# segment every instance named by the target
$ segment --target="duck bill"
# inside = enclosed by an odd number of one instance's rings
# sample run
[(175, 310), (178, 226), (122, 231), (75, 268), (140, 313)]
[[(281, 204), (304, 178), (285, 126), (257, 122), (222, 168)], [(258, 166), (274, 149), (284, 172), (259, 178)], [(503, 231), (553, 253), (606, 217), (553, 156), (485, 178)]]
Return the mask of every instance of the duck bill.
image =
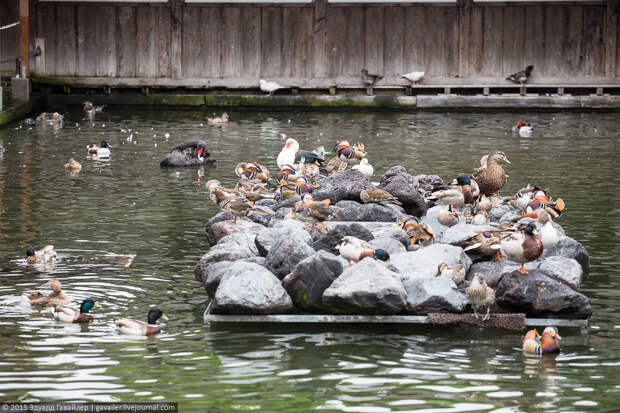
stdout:
[(162, 314), (161, 317), (161, 319), (166, 320), (168, 320), (168, 317), (164, 314)]
[(98, 303), (100, 302), (95, 302), (94, 305), (95, 308), (102, 308), (101, 304)]

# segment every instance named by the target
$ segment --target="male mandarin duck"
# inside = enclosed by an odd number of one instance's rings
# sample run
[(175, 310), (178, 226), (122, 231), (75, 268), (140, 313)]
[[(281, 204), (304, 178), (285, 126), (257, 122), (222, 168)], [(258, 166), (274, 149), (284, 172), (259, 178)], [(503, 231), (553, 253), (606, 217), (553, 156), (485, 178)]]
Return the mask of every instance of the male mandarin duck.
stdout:
[(435, 240), (435, 234), (428, 226), (424, 224), (415, 216), (399, 216), (396, 221), (396, 225), (404, 231), (405, 231), (410, 239), (411, 245), (419, 244), (425, 246), (432, 244)]
[(521, 263), (521, 266), (518, 271), (523, 274), (529, 273), (524, 268), (524, 264), (535, 260), (540, 257), (543, 251), (543, 246), (542, 241), (535, 236), (537, 234), (536, 225), (532, 222), (527, 225), (524, 232), (517, 232), (502, 240), (500, 245), (502, 253), (510, 260)]
[(289, 180), (293, 182), (297, 180), (298, 177), (296, 168), (293, 165), (289, 164), (285, 164), (285, 165), (281, 167), (279, 173), (278, 171), (277, 178), (278, 182), (283, 181), (281, 180), (289, 181)]
[(101, 305), (90, 298), (83, 300), (79, 308), (59, 306), (54, 307), (54, 314), (55, 318), (61, 321), (71, 323), (92, 323), (94, 319), (92, 315), (88, 314), (91, 308), (96, 307), (101, 307)]
[(470, 203), (473, 201), (473, 194), (471, 188), (471, 181), (469, 177), (463, 174), (462, 174), (457, 177), (457, 186), (450, 186), (446, 189), (432, 192), (430, 199), (439, 205), (449, 205), (449, 211), (453, 211), (453, 207), (460, 207)]
[(111, 153), (109, 148), (111, 147), (105, 139), (100, 142), (100, 146), (94, 145), (89, 145), (87, 146), (88, 154), (92, 156), (96, 156), (99, 158), (105, 158), (110, 157)]
[(476, 273), (472, 281), (465, 291), (467, 297), (471, 303), (474, 311), (474, 316), (478, 319), (477, 309), (481, 307), (487, 306), (487, 311), (485, 317), (481, 320), (485, 321), (489, 319), (490, 313), (490, 307), (495, 301), (495, 291), (485, 283), (480, 273)]
[(78, 162), (71, 158), (68, 163), (65, 164), (64, 167), (67, 170), (71, 172), (77, 172), (81, 171), (82, 167), (82, 165)]
[(274, 192), (266, 188), (266, 184), (261, 184), (244, 179), (240, 179), (237, 184), (236, 189), (240, 195), (246, 198), (250, 201), (254, 202), (258, 201), (262, 199), (273, 199), (275, 196)]
[(500, 160), (509, 164), (511, 163), (503, 152), (494, 152), (496, 153), (489, 154), (484, 166), (482, 166), (474, 172), (474, 178), (478, 185), (481, 194), (488, 196), (490, 196), (496, 192), (499, 198), (499, 191), (505, 184), (508, 177), (502, 167), (498, 163)]
[(255, 162), (240, 162), (235, 168), (235, 172), (238, 177), (244, 177), (249, 180), (257, 180), (264, 183), (268, 182), (270, 176), (269, 172), (266, 168), (259, 164)]
[(147, 336), (157, 334), (161, 332), (160, 327), (156, 325), (158, 319), (169, 320), (158, 307), (154, 307), (149, 310), (147, 317), (147, 322), (130, 319), (122, 319), (115, 321), (116, 326), (119, 327), (121, 333), (132, 335)]
[(56, 279), (52, 279), (44, 285), (52, 289), (52, 293), (46, 296), (40, 293), (28, 294), (22, 294), (30, 301), (32, 305), (42, 306), (46, 307), (61, 306), (69, 303), (69, 298), (67, 294), (62, 290), (60, 282)]
[(506, 77), (506, 80), (509, 80), (519, 84), (524, 85), (525, 83), (530, 77), (533, 70), (533, 65), (528, 65), (525, 70), (517, 72)]
[(360, 198), (363, 203), (392, 203), (398, 205), (402, 205), (402, 203), (395, 197), (387, 191), (380, 189), (375, 188), (373, 184), (371, 183), (365, 185), (364, 189), (360, 192)]
[(351, 261), (358, 262), (364, 258), (369, 257), (383, 261), (388, 262), (390, 258), (390, 256), (388, 252), (382, 249), (376, 249), (367, 242), (358, 238), (351, 236), (347, 236), (343, 238), (341, 243), (336, 247), (339, 251), (341, 257), (348, 261), (349, 267), (351, 266)]
[(282, 199), (285, 199), (291, 196), (298, 195), (297, 190), (298, 190), (297, 181), (296, 179), (295, 182), (290, 182), (285, 180), (281, 180), (278, 186), (278, 190)]
[(373, 166), (369, 164), (369, 162), (367, 158), (362, 158), (359, 165), (355, 165), (351, 168), (354, 170), (359, 170), (362, 174), (368, 178), (372, 177), (374, 170)]
[(341, 160), (346, 161), (353, 159), (361, 159), (365, 158), (367, 154), (364, 150), (364, 145), (360, 143), (356, 144), (358, 145), (351, 146), (349, 142), (345, 140), (341, 140), (336, 143), (333, 150)]
[(246, 216), (255, 204), (244, 197), (233, 197), (222, 188), (218, 186), (213, 188), (210, 192), (210, 197), (217, 206), (222, 210), (228, 212), (234, 216), (233, 223), (236, 223), (237, 216), (238, 217)]
[(529, 330), (523, 341), (522, 348), (525, 353), (536, 354), (551, 354), (560, 352), (560, 346), (559, 341), (561, 337), (555, 327), (546, 327), (540, 336), (536, 330)]
[(26, 259), (27, 263), (31, 264), (40, 263), (48, 263), (53, 261), (56, 259), (57, 255), (54, 249), (53, 245), (48, 245), (43, 248), (39, 250), (35, 251), (33, 247), (27, 247), (27, 255)]
[(456, 282), (459, 282), (465, 279), (466, 272), (464, 267), (461, 263), (453, 266), (449, 266), (443, 262), (438, 265), (438, 276), (444, 276), (450, 278)]
[(533, 212), (522, 215), (515, 219), (530, 218), (536, 218), (542, 225), (540, 232), (540, 239), (544, 249), (549, 249), (557, 245), (560, 239), (560, 235), (553, 225), (552, 215), (554, 217), (554, 211), (550, 206), (545, 208), (539, 208)]
[(519, 120), (516, 125), (512, 127), (512, 131), (513, 133), (517, 133), (522, 137), (527, 137), (531, 136), (533, 129), (531, 125), (527, 122), (523, 120)]
[(213, 125), (222, 125), (228, 123), (229, 119), (229, 116), (225, 111), (221, 116), (209, 117), (206, 118), (208, 124)]
[[(311, 194), (305, 194), (302, 201), (297, 203), (294, 207), (294, 213), (296, 218), (311, 225), (309, 229), (311, 231), (317, 224), (321, 224), (332, 216), (333, 212), (333, 206), (330, 205), (330, 200), (328, 199), (317, 201), (313, 200)], [(322, 232), (327, 232), (327, 228), (323, 225)]]
[(301, 177), (296, 180), (295, 184), (297, 188), (296, 189), (296, 193), (302, 197), (306, 194), (311, 194), (313, 189), (313, 186), (311, 185), (306, 177)]

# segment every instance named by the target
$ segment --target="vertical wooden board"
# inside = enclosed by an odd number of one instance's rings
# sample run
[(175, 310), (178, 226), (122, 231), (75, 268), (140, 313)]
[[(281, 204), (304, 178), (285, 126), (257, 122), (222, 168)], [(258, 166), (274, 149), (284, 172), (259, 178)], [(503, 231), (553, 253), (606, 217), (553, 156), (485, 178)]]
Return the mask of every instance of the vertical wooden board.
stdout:
[(443, 76), (452, 77), (458, 75), (459, 69), (459, 26), (458, 11), (456, 7), (441, 7), (444, 16), (445, 28), (445, 39), (446, 39), (444, 51), (445, 51), (445, 63), (442, 74)]
[(458, 70), (458, 27), (456, 27), (457, 16), (456, 11), (449, 7), (427, 6), (424, 12), (426, 27), (426, 35), (424, 38), (424, 47), (425, 53), (424, 57), (425, 67), (428, 76), (448, 76), (453, 73), (456, 74)]
[(170, 67), (172, 79), (180, 79), (183, 74), (182, 44), (183, 40), (182, 34), (183, 32), (183, 11), (185, 4), (179, 0), (169, 0), (167, 4), (168, 4), (170, 11), (171, 29), (170, 42)]
[(313, 34), (312, 38), (313, 58), (313, 68), (311, 78), (325, 78), (328, 74), (328, 66), (329, 58), (327, 36), (327, 0), (314, 0), (313, 15)]
[(37, 9), (38, 31), (38, 37), (45, 39), (45, 65), (43, 73), (38, 74), (51, 75), (56, 74), (55, 66), (56, 62), (57, 39), (56, 30), (56, 6), (52, 4), (39, 4)]
[(605, 14), (604, 10), (604, 6), (598, 5), (585, 5), (584, 7), (584, 30), (583, 35), (584, 43), (583, 50), (584, 60), (583, 71), (586, 76), (605, 76), (604, 61), (604, 40), (603, 42), (604, 18)]
[(95, 31), (96, 35), (94, 47), (96, 48), (97, 56), (97, 64), (96, 75), (104, 77), (112, 77), (117, 75), (117, 47), (116, 14), (116, 8), (112, 6), (104, 6), (100, 5), (96, 7), (96, 24)]
[(157, 11), (154, 7), (139, 5), (136, 11), (137, 31), (136, 46), (136, 76), (141, 77), (155, 77), (156, 75), (158, 66), (156, 52), (156, 43), (157, 36), (156, 31), (160, 29), (157, 26)]
[[(616, 54), (615, 52), (616, 59), (615, 64), (616, 76), (620, 76), (620, 30), (617, 30), (615, 33), (616, 38), (615, 43), (616, 41)], [(618, 15), (614, 15), (613, 17), (615, 20), (615, 26), (616, 28), (620, 28), (620, 14)]]
[(303, 34), (303, 49), (301, 77), (305, 79), (313, 79), (314, 61), (314, 46), (312, 40), (313, 36), (314, 16), (313, 7), (301, 7), (302, 17), (302, 25), (301, 29)]
[(400, 6), (386, 7), (385, 14), (385, 38), (384, 61), (384, 77), (389, 78), (394, 78), (400, 76), (404, 70), (404, 8)]
[(384, 64), (383, 60), (384, 56), (384, 15), (385, 7), (376, 7), (370, 6), (365, 9), (364, 47), (364, 67), (371, 73), (384, 73)]
[(582, 49), (583, 45), (583, 7), (580, 5), (565, 6), (566, 32), (563, 41), (562, 49), (564, 71), (563, 74), (579, 77), (583, 75), (583, 53)]
[(156, 10), (156, 25), (157, 29), (156, 38), (156, 46), (155, 50), (157, 62), (156, 75), (158, 77), (171, 77), (170, 56), (171, 28), (170, 7), (158, 7)]
[(118, 67), (117, 72), (119, 77), (134, 77), (136, 74), (136, 39), (137, 33), (136, 26), (136, 14), (135, 7), (126, 6), (118, 8), (118, 41), (117, 45)]
[(282, 56), (283, 34), (282, 17), (283, 11), (283, 7), (264, 7), (262, 11), (261, 46), (261, 78), (282, 77)]
[(75, 17), (76, 5), (57, 5), (57, 45), (58, 47), (56, 55), (57, 60), (56, 65), (56, 74), (60, 75), (73, 76), (76, 74), (76, 27), (75, 25), (76, 21)]
[(465, 61), (466, 70), (465, 72), (467, 77), (478, 76), (482, 73), (483, 66), (484, 32), (483, 22), (484, 12), (484, 6), (470, 7), (470, 15), (469, 34), (468, 39), (469, 45), (468, 52), (461, 58)]
[[(528, 65), (533, 65), (534, 69), (532, 77), (544, 76), (546, 63), (545, 25), (545, 10), (543, 5), (527, 5), (525, 12), (526, 29), (524, 33), (524, 66), (522, 70)], [(516, 71), (506, 73), (507, 75), (517, 72)]]
[(96, 6), (92, 5), (77, 5), (77, 63), (76, 74), (79, 76), (94, 76), (97, 71), (98, 61), (98, 55), (96, 45)]
[(617, 33), (618, 29), (617, 24), (617, 17), (613, 12), (610, 2), (608, 2), (605, 11), (605, 35), (604, 39), (605, 47), (605, 54), (604, 58), (605, 64), (605, 77), (615, 77), (616, 73), (617, 45)]
[[(241, 77), (258, 79), (260, 73), (261, 55), (261, 9), (255, 6), (246, 6), (241, 9), (241, 56), (242, 64), (240, 72)], [(300, 31), (299, 27), (296, 31)]]
[(182, 57), (183, 77), (190, 78), (200, 77), (201, 70), (203, 63), (202, 48), (201, 44), (204, 41), (201, 37), (201, 7), (193, 5), (187, 5), (183, 11)]
[(344, 76), (349, 77), (355, 77), (360, 76), (360, 72), (364, 64), (364, 54), (365, 50), (364, 41), (364, 9), (360, 6), (350, 6), (347, 11), (346, 38), (345, 36), (343, 71)]
[(503, 65), (503, 70), (502, 75), (505, 77), (526, 67), (524, 46), (525, 44), (525, 37), (526, 23), (525, 19), (527, 6), (508, 6), (505, 10), (504, 29), (502, 34), (504, 43), (503, 48), (504, 52)]
[(413, 71), (426, 71), (425, 56), (426, 19), (424, 6), (415, 6), (408, 6), (404, 8), (405, 16), (404, 34), (403, 41), (404, 46), (403, 55), (403, 74)]
[(483, 58), (482, 75), (486, 77), (499, 78), (505, 77), (503, 70), (503, 42), (502, 38), (504, 21), (504, 7), (500, 6), (488, 6), (484, 8), (483, 31)]
[(224, 7), (222, 11), (221, 50), (222, 50), (221, 65), (221, 72), (223, 77), (229, 77), (234, 78), (239, 76), (242, 72), (241, 39), (241, 32), (243, 29), (240, 24), (241, 15), (241, 11), (240, 7)]
[[(0, 32), (0, 56), (4, 57), (11, 56), (15, 56), (20, 54), (20, 41), (21, 33), (20, 26), (17, 26), (10, 29), (4, 30)], [(19, 0), (0, 0), (1, 7), (0, 16), (0, 25), (7, 25), (15, 22), (20, 21)], [(0, 65), (0, 69), (10, 71), (12, 74), (15, 70), (15, 61), (13, 60)]]
[[(342, 76), (343, 70), (344, 50), (345, 46), (347, 17), (346, 16), (346, 8), (338, 6), (331, 6), (326, 9), (327, 25), (326, 41), (328, 68), (327, 73), (329, 77), (336, 78)], [(286, 60), (289, 57), (284, 54)]]
[(562, 46), (563, 41), (566, 31), (566, 17), (564, 11), (565, 6), (559, 6), (547, 5), (545, 8), (545, 35), (546, 59), (544, 76), (550, 78), (554, 78), (562, 75), (565, 71), (565, 67)]
[(295, 7), (282, 7), (282, 26), (284, 35), (282, 43), (282, 73), (283, 77), (294, 77), (299, 76), (300, 69), (298, 61), (302, 52), (300, 42), (304, 41), (298, 35), (300, 31), (302, 22), (302, 16), (299, 8)]
[(220, 41), (221, 7), (204, 7), (201, 12), (201, 35), (200, 37), (202, 45), (202, 77), (218, 78), (221, 77), (220, 68), (221, 44)]

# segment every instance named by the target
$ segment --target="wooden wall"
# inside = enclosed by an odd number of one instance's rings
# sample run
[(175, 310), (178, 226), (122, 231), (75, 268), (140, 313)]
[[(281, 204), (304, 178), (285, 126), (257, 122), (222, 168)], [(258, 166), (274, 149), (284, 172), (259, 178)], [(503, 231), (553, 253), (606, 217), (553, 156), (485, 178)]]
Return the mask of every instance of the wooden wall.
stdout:
[(243, 4), (186, 4), (178, 0), (170, 0), (168, 4), (86, 3), (39, 2), (34, 0), (34, 36), (45, 40), (44, 65), (32, 63), (31, 68), (39, 75), (130, 78), (157, 78), (170, 79), (171, 84), (244, 86), (257, 84), (259, 78), (277, 79), (299, 85), (359, 84), (359, 71), (364, 67), (385, 76), (384, 83), (403, 84), (398, 75), (414, 70), (426, 70), (428, 82), (498, 80), (528, 64), (535, 65), (535, 81), (556, 82), (565, 79), (602, 79), (614, 83), (620, 72), (620, 58), (618, 36), (619, 16), (608, 12), (607, 3), (525, 3), (436, 5), (426, 4), (402, 5), (395, 4), (331, 5), (319, 0), (307, 5)]
[[(6, 30), (0, 31), (0, 60), (12, 56), (19, 55), (20, 25)], [(19, 0), (0, 0), (0, 26), (4, 26), (16, 22), (20, 20), (19, 11)], [(0, 64), (0, 71), (8, 71), (15, 72), (15, 61)]]

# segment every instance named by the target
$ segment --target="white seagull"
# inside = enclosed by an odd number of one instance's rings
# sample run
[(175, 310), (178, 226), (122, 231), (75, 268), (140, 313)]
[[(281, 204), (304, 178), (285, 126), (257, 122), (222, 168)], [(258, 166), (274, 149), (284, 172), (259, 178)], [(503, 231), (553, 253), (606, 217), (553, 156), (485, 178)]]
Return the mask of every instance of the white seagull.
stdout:
[(420, 80), (421, 80), (425, 73), (424, 71), (415, 71), (402, 75), (402, 77), (410, 81), (413, 85), (417, 85)]
[(283, 89), (284, 87), (275, 82), (266, 81), (262, 79), (261, 78), (259, 82), (261, 91), (269, 93), (270, 97), (276, 90)]

